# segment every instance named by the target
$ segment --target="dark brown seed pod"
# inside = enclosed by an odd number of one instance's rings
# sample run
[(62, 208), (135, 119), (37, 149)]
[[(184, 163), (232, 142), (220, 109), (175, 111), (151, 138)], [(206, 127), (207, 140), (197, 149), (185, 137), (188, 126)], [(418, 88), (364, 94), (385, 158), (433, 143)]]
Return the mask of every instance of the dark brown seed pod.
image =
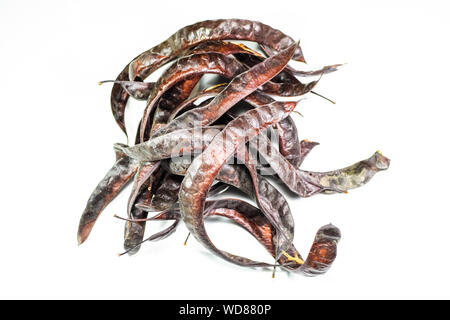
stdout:
[(181, 58), (169, 68), (166, 71), (158, 80), (148, 99), (146, 108), (142, 120), (140, 128), (140, 142), (145, 141), (144, 131), (149, 124), (150, 117), (156, 103), (163, 94), (178, 82), (188, 78), (207, 73), (214, 73), (223, 75), (231, 79), (234, 75), (244, 71), (244, 68), (233, 58), (219, 54), (211, 53), (204, 53), (206, 54), (193, 55)]
[(308, 197), (321, 192), (327, 189), (319, 184), (315, 184), (306, 173), (296, 168), (280, 154), (276, 148), (271, 148), (270, 141), (265, 135), (260, 135), (258, 138), (258, 145), (255, 145), (253, 141), (251, 143), (258, 151), (271, 167), (278, 175), (281, 181), (283, 181), (289, 189), (301, 197)]
[[(227, 160), (232, 156), (239, 146), (258, 134), (261, 131), (288, 116), (295, 106), (295, 103), (287, 103), (283, 104), (276, 104), (248, 111), (243, 115), (230, 122), (224, 130), (216, 136), (202, 154), (194, 159), (185, 176), (179, 194), (180, 204), (183, 220), (190, 231), (201, 243), (223, 258), (231, 262), (243, 265), (252, 265), (253, 263), (220, 250), (215, 247), (210, 240), (204, 227), (203, 217), (204, 205), (207, 193), (220, 170)], [(223, 145), (224, 141), (228, 145), (225, 149)]]
[(361, 161), (345, 168), (323, 173), (306, 171), (302, 170), (296, 168), (290, 163), (274, 148), (268, 148), (270, 142), (265, 136), (260, 135), (258, 150), (262, 157), (264, 157), (283, 183), (292, 191), (302, 197), (308, 197), (318, 193), (325, 193), (346, 192), (351, 189), (359, 187), (367, 183), (378, 171), (386, 170), (389, 166), (390, 160), (382, 155), (379, 151), (369, 158)]
[(171, 174), (167, 174), (164, 178), (161, 183), (161, 185), (155, 193), (154, 197), (152, 199), (151, 203), (151, 207), (156, 211), (163, 211), (168, 209), (172, 207), (178, 200), (178, 194), (180, 186), (182, 181), (181, 177)]
[(249, 95), (262, 85), (271, 79), (283, 69), (292, 57), (296, 49), (298, 44), (294, 44), (289, 47), (278, 54), (267, 59), (235, 77), (209, 104), (201, 108), (196, 108), (195, 111), (190, 111), (183, 114), (169, 123), (166, 127), (155, 133), (155, 136), (163, 135), (172, 131), (195, 126), (207, 126), (224, 114), (235, 104)]
[(128, 157), (123, 157), (117, 161), (100, 182), (92, 193), (88, 201), (80, 220), (77, 236), (79, 244), (82, 244), (88, 237), (97, 219), (106, 206), (114, 199), (135, 174), (138, 169), (138, 162)]
[(189, 51), (188, 54), (214, 53), (220, 53), (224, 55), (237, 54), (244, 54), (264, 58), (262, 54), (256, 51), (251, 49), (244, 45), (240, 43), (236, 43), (227, 41), (209, 41), (200, 44)]
[[(136, 254), (139, 250), (141, 245), (138, 245), (143, 239), (145, 232), (146, 226), (146, 222), (142, 221), (138, 222), (127, 221), (125, 224), (124, 237), (124, 249), (128, 251), (126, 252), (131, 255)], [(134, 219), (146, 219), (148, 215), (148, 212), (137, 207), (133, 206), (131, 210), (131, 217)], [(146, 184), (143, 191), (135, 198), (135, 203), (144, 202), (149, 193), (150, 193), (147, 188), (149, 184)]]
[(339, 229), (331, 224), (329, 224), (320, 228), (316, 234), (314, 241), (307, 258), (302, 265), (296, 262), (298, 266), (297, 271), (310, 276), (316, 276), (325, 273), (330, 268), (336, 257), (337, 253), (337, 245), (341, 237), (341, 234)]
[[(127, 65), (119, 75), (116, 80), (121, 81), (135, 80), (142, 81), (158, 68), (176, 57), (188, 49), (206, 41), (215, 40), (245, 40), (258, 42), (276, 50), (282, 50), (294, 43), (293, 39), (285, 35), (279, 31), (259, 22), (239, 19), (224, 19), (222, 20), (212, 20), (204, 21), (182, 28), (165, 41), (140, 55)], [(129, 95), (119, 84), (114, 84), (111, 94), (111, 106), (113, 114), (120, 128), (127, 134), (124, 122), (124, 114), (125, 108)], [(292, 59), (304, 62), (304, 56), (299, 46)]]
[(151, 127), (150, 135), (166, 125), (169, 120), (170, 116), (180, 103), (187, 99), (190, 95), (192, 91), (199, 81), (202, 75), (194, 75), (176, 84), (172, 87), (165, 93), (162, 96), (158, 103), (153, 119), (153, 123)]
[[(215, 40), (245, 40), (257, 42), (272, 50), (270, 56), (275, 55), (275, 50), (282, 51), (294, 43), (293, 39), (274, 29), (267, 25), (255, 21), (236, 19), (225, 19), (221, 20), (212, 20), (204, 21), (182, 28), (166, 40), (157, 46), (143, 53), (132, 61), (129, 68), (129, 76), (132, 81), (137, 76), (144, 78), (164, 63), (176, 56), (184, 50), (206, 41)], [(293, 59), (298, 61), (305, 62), (303, 54), (299, 46), (293, 55)]]
[(206, 146), (219, 132), (222, 127), (218, 126), (212, 126), (203, 128), (187, 129), (174, 131), (168, 134), (157, 137), (131, 147), (125, 148), (117, 146), (124, 153), (128, 156), (134, 159), (145, 162), (152, 161), (156, 161), (178, 156), (183, 156), (184, 153), (188, 154), (201, 152)]
[[(280, 151), (285, 158), (295, 166), (298, 167), (306, 154), (302, 155), (302, 150), (309, 152), (308, 148), (312, 148), (309, 143), (304, 142), (302, 147), (299, 141), (297, 129), (294, 122), (290, 116), (274, 125), (278, 134)], [(173, 120), (182, 109), (187, 109), (189, 105), (192, 105), (194, 101), (200, 98), (211, 96), (215, 97), (222, 91), (225, 84), (221, 84), (218, 86), (214, 86), (204, 90), (197, 95), (181, 104), (179, 106), (172, 114), (168, 120)], [(276, 102), (273, 98), (258, 91), (256, 91), (245, 98), (245, 101), (254, 107), (260, 107)], [(191, 112), (195, 112), (198, 110), (194, 110)]]
[[(135, 176), (132, 190), (128, 201), (127, 212), (129, 218), (145, 218), (146, 214), (141, 210), (137, 209), (134, 205), (139, 196), (146, 196), (142, 194), (142, 190), (147, 184), (147, 188), (151, 176), (159, 167), (159, 162), (149, 163), (141, 164)], [(145, 224), (141, 223), (127, 222), (125, 227), (124, 242), (124, 247), (126, 250), (133, 249), (128, 252), (132, 254), (136, 253), (139, 249), (136, 245), (142, 238), (145, 231)]]
[(369, 182), (376, 173), (388, 169), (390, 164), (390, 159), (382, 155), (381, 152), (377, 151), (372, 156), (365, 160), (360, 161), (348, 167), (328, 172), (316, 172), (302, 171), (310, 177), (313, 182), (326, 188), (327, 188), (327, 193), (331, 193), (332, 191), (339, 192), (345, 192), (352, 189), (360, 187)]
[(288, 203), (283, 195), (263, 177), (257, 173), (256, 167), (257, 161), (252, 152), (247, 148), (244, 152), (243, 159), (251, 177), (254, 186), (255, 198), (260, 208), (271, 224), (277, 231), (274, 239), (275, 245), (274, 251), (276, 260), (280, 258), (282, 252), (291, 247), (294, 236), (294, 222)]
[[(275, 258), (276, 242), (277, 240), (276, 231), (261, 210), (240, 199), (227, 198), (218, 200), (205, 202), (204, 218), (216, 216), (220, 216), (228, 218), (246, 230), (265, 247), (268, 252)], [(286, 251), (281, 251), (281, 255), (277, 260), (279, 266), (289, 271), (294, 272), (302, 273), (308, 276), (316, 276), (325, 273), (330, 267), (337, 255), (337, 245), (340, 239), (340, 232), (338, 228), (330, 224), (320, 228), (316, 234), (313, 244), (306, 260), (304, 260), (292, 244)], [(171, 211), (166, 211), (158, 215), (153, 219), (169, 220), (178, 219), (179, 212), (173, 210)]]
[[(219, 181), (235, 187), (250, 196), (253, 196), (253, 186), (251, 182), (251, 178), (247, 170), (243, 165), (235, 164), (225, 164), (220, 170), (216, 178)], [(177, 175), (184, 176), (192, 162), (191, 159), (184, 158), (177, 160), (170, 160), (167, 165), (170, 172)]]

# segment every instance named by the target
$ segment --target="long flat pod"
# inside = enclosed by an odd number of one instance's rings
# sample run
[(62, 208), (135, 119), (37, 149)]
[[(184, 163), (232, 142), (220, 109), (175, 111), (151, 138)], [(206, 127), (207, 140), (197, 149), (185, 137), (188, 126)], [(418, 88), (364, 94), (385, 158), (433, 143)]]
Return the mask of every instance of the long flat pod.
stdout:
[(159, 101), (154, 114), (153, 121), (150, 132), (150, 136), (156, 131), (165, 126), (167, 123), (171, 114), (179, 104), (189, 97), (192, 91), (197, 84), (203, 75), (195, 75), (177, 83), (166, 92), (162, 96)]
[(207, 73), (218, 74), (231, 78), (237, 74), (244, 71), (246, 69), (234, 58), (214, 53), (206, 53), (204, 54), (192, 55), (178, 59), (172, 66), (168, 68), (164, 74), (157, 81), (147, 101), (140, 128), (140, 142), (144, 141), (144, 131), (149, 124), (150, 116), (158, 99), (168, 90), (178, 82), (188, 78)]
[[(245, 143), (267, 127), (284, 119), (295, 107), (295, 103), (286, 103), (282, 104), (276, 104), (251, 110), (231, 121), (224, 130), (216, 136), (203, 153), (195, 158), (185, 175), (179, 194), (180, 203), (180, 207), (183, 219), (190, 232), (205, 246), (223, 258), (237, 264), (235, 256), (217, 249), (208, 237), (204, 224), (203, 215), (205, 199), (212, 184), (221, 168), (226, 162), (236, 151), (239, 146)], [(243, 262), (242, 265), (248, 265)]]
[(137, 173), (135, 176), (133, 187), (128, 200), (127, 211), (129, 217), (131, 217), (131, 211), (134, 205), (135, 201), (139, 194), (143, 185), (148, 181), (150, 177), (160, 166), (160, 162), (148, 162), (141, 164)]
[[(275, 125), (278, 134), (280, 151), (284, 157), (296, 167), (299, 167), (305, 156), (314, 145), (308, 142), (299, 142), (298, 132), (293, 119), (289, 116)], [(174, 111), (168, 120), (173, 120), (178, 113), (198, 99), (207, 96), (217, 96), (223, 89), (223, 84), (220, 84), (218, 87), (214, 86), (203, 91), (179, 105)], [(254, 107), (261, 107), (275, 102), (275, 100), (269, 96), (258, 91), (255, 91), (246, 97), (245, 101)], [(199, 109), (197, 108), (191, 112), (195, 112)]]
[[(228, 218), (246, 230), (275, 258), (276, 254), (277, 231), (271, 224), (261, 210), (240, 199), (227, 198), (219, 200), (206, 201), (204, 214), (205, 218), (216, 216), (220, 216)], [(337, 245), (341, 237), (339, 229), (331, 224), (329, 224), (320, 228), (317, 232), (306, 260), (304, 260), (293, 244), (289, 246), (277, 260), (280, 266), (290, 272), (301, 273), (308, 276), (316, 276), (324, 273), (330, 268), (336, 257), (337, 253)], [(164, 212), (156, 216), (154, 219), (168, 220), (177, 219), (179, 213), (172, 210)]]
[[(227, 86), (224, 90), (219, 93), (209, 104), (201, 108), (196, 108), (195, 111), (188, 111), (172, 121), (166, 127), (155, 133), (155, 136), (162, 135), (175, 130), (185, 128), (196, 126), (205, 126), (216, 120), (225, 113), (238, 102), (256, 90), (262, 85), (271, 79), (281, 71), (288, 63), (297, 48), (298, 44), (293, 44), (278, 54), (267, 59), (235, 77)], [(141, 138), (143, 133), (141, 130)]]
[[(243, 40), (254, 41), (276, 50), (281, 50), (294, 43), (294, 40), (279, 31), (259, 22), (239, 19), (224, 19), (220, 20), (212, 20), (204, 21), (182, 28), (165, 41), (140, 55), (134, 59), (131, 63), (127, 64), (116, 80), (122, 81), (131, 80), (143, 80), (160, 67), (188, 49), (203, 42), (211, 40)], [(129, 97), (128, 93), (118, 84), (114, 84), (111, 94), (111, 108), (116, 121), (121, 129), (127, 134), (124, 121), (124, 110)], [(299, 46), (292, 59), (304, 62), (304, 56)]]
[(276, 237), (274, 238), (275, 244), (275, 255), (276, 259), (280, 259), (281, 253), (291, 247), (294, 236), (294, 222), (288, 203), (283, 195), (263, 177), (257, 173), (256, 165), (257, 161), (255, 155), (251, 152), (250, 148), (243, 149), (244, 155), (238, 153), (238, 157), (243, 160), (250, 174), (254, 187), (255, 199), (264, 214), (268, 219), (272, 226), (277, 230)]
[[(247, 230), (259, 243), (263, 245), (268, 252), (275, 258), (276, 256), (276, 243), (277, 239), (276, 230), (261, 210), (240, 199), (227, 198), (216, 201), (206, 201), (205, 217), (218, 216), (226, 217), (230, 219), (240, 226)], [(301, 259), (301, 256), (292, 244), (285, 252), (300, 259)], [(282, 254), (277, 260), (280, 265), (284, 265), (289, 263), (289, 260)], [(298, 266), (294, 264), (294, 268), (298, 268)]]
[[(308, 276), (316, 276), (324, 273), (330, 268), (336, 257), (337, 253), (337, 245), (341, 236), (339, 229), (331, 224), (329, 224), (320, 228), (317, 232), (306, 260), (304, 262), (299, 252), (292, 244), (277, 260), (280, 265), (288, 271), (301, 273)], [(256, 208), (241, 200), (237, 199), (222, 199), (218, 201), (206, 202), (206, 216), (221, 216), (229, 218), (252, 234), (266, 249), (275, 259), (276, 255), (276, 230), (262, 213), (260, 209)]]
[[(142, 188), (149, 183), (150, 176), (158, 169), (160, 165), (159, 162), (150, 162), (146, 163), (141, 163), (137, 172), (134, 178), (134, 183), (128, 200), (127, 211), (129, 218), (142, 218), (146, 217), (146, 213), (139, 209), (134, 207), (134, 205), (139, 195), (142, 195)], [(125, 226), (124, 243), (124, 248), (127, 249), (134, 248), (128, 252), (131, 254), (135, 253), (140, 249), (134, 245), (140, 242), (145, 230), (145, 224), (143, 223), (127, 222)]]
[(307, 175), (316, 183), (327, 188), (330, 190), (336, 190), (336, 192), (345, 192), (351, 189), (357, 188), (369, 182), (377, 172), (388, 169), (390, 164), (390, 159), (384, 156), (378, 151), (369, 158), (358, 162), (350, 166), (337, 170), (326, 172), (318, 172), (302, 171)]
[(281, 155), (277, 149), (272, 147), (270, 140), (264, 134), (260, 134), (257, 140), (252, 141), (250, 145), (254, 146), (275, 172), (290, 190), (302, 197), (308, 197), (321, 192), (327, 189), (318, 184), (314, 184), (309, 177), (303, 171), (299, 170), (295, 167)]
[(360, 161), (350, 166), (345, 168), (323, 173), (306, 171), (296, 168), (290, 163), (274, 148), (270, 146), (270, 142), (266, 136), (260, 135), (258, 148), (259, 153), (263, 156), (287, 187), (292, 191), (302, 197), (307, 197), (319, 193), (326, 193), (345, 192), (348, 190), (359, 187), (367, 183), (378, 171), (386, 170), (389, 166), (389, 159), (385, 157), (378, 151), (368, 159)]
[[(262, 61), (265, 57), (260, 53), (247, 47), (244, 44), (225, 41), (209, 41), (200, 44), (189, 51), (188, 54), (213, 52), (227, 55), (232, 54), (236, 56), (242, 62), (251, 66)], [(318, 76), (336, 71), (343, 64), (335, 64), (333, 65), (328, 65), (316, 70), (297, 70), (289, 66), (286, 66), (285, 70), (280, 73), (280, 82), (298, 83), (294, 75), (305, 77)]]
[(225, 41), (209, 41), (200, 44), (189, 51), (189, 54), (210, 53), (208, 52), (220, 53), (225, 55), (236, 54), (240, 53), (243, 54), (247, 54), (259, 57), (263, 57), (261, 54), (255, 51), (240, 43), (237, 43)]
[[(259, 22), (239, 19), (221, 19), (204, 21), (182, 28), (166, 40), (157, 46), (141, 54), (130, 63), (129, 72), (130, 80), (138, 76), (142, 78), (146, 77), (158, 67), (183, 51), (191, 47), (206, 41), (215, 40), (244, 40), (253, 41), (275, 50), (281, 51), (292, 45), (295, 41), (278, 30), (273, 29), (269, 26)], [(293, 59), (298, 61), (305, 62), (303, 54), (299, 46), (293, 55)]]
[(264, 93), (277, 96), (288, 97), (300, 96), (312, 91), (317, 84), (319, 80), (313, 81), (305, 84), (300, 82), (296, 84), (286, 83), (281, 83), (269, 82), (264, 84), (261, 89)]
[(173, 157), (187, 153), (193, 153), (202, 151), (206, 146), (220, 131), (221, 127), (217, 126), (191, 129), (178, 130), (165, 135), (159, 136), (134, 146), (125, 148), (121, 146), (117, 146), (123, 153), (132, 158), (141, 161), (156, 161)]
[[(250, 196), (253, 196), (253, 186), (251, 182), (251, 178), (248, 172), (244, 166), (239, 164), (224, 164), (216, 177), (217, 180), (233, 186)], [(184, 158), (179, 160), (170, 160), (168, 164), (169, 171), (174, 174), (184, 176), (192, 162), (191, 159)]]
[[(125, 223), (124, 238), (124, 249), (128, 251), (126, 252), (130, 255), (136, 254), (140, 248), (139, 244), (142, 240), (144, 236), (146, 227), (146, 222), (144, 221), (134, 222), (136, 221), (128, 221)], [(130, 214), (133, 219), (146, 219), (148, 215), (147, 211), (141, 209), (135, 205), (131, 209), (131, 214)], [(148, 181), (143, 187), (143, 188), (136, 198), (134, 202), (136, 204), (141, 202), (145, 202), (147, 197), (150, 195), (150, 191), (148, 189), (148, 185), (152, 182)]]
[[(308, 276), (316, 276), (324, 273), (329, 270), (337, 255), (337, 245), (340, 239), (340, 232), (338, 228), (330, 224), (320, 228), (316, 234), (307, 258), (304, 262), (300, 255), (292, 244), (277, 260), (280, 265), (287, 270), (302, 273)], [(222, 207), (214, 208), (208, 211), (208, 216), (221, 216), (229, 218), (252, 234), (269, 252), (274, 257), (276, 257), (275, 248), (276, 231), (270, 224), (264, 215), (256, 210), (247, 208), (241, 205), (239, 209), (229, 208), (224, 205)]]
[(301, 144), (299, 140), (297, 128), (294, 121), (291, 116), (287, 118), (277, 124), (276, 127), (278, 135), (278, 140), (280, 153), (293, 165), (297, 167), (301, 164), (302, 160), (301, 148)]
[[(301, 145), (299, 141), (298, 132), (294, 122), (291, 116), (289, 116), (281, 121), (275, 125), (278, 134), (279, 142), (279, 149), (281, 153), (285, 156), (287, 160), (295, 166), (299, 166), (302, 160)], [(265, 94), (260, 93), (259, 91), (255, 91), (250, 95), (246, 99), (246, 103), (247, 102), (254, 107), (259, 107), (270, 104), (275, 102), (275, 100), (269, 96)]]
[[(288, 65), (281, 71), (281, 72), (270, 81), (261, 86), (261, 91), (267, 94), (286, 97), (303, 95), (309, 92), (314, 88), (318, 81), (312, 81), (308, 83), (303, 83), (297, 79), (291, 70)], [(260, 62), (264, 61), (265, 58), (253, 55), (240, 53), (235, 55), (240, 62), (249, 67), (252, 67)], [(311, 75), (315, 74), (318, 71), (311, 71)]]
[(133, 244), (135, 245), (126, 247), (126, 251), (120, 255), (122, 255), (126, 253), (133, 254), (137, 252), (142, 244), (148, 241), (158, 241), (166, 238), (176, 231), (176, 229), (180, 221), (180, 215), (178, 211), (178, 208), (174, 208), (162, 213), (159, 215), (150, 219), (145, 219), (145, 218), (138, 222), (133, 222), (136, 223), (145, 222), (149, 220), (175, 220), (170, 226), (158, 232), (143, 240), (142, 239), (138, 242)]
[(100, 214), (104, 209), (119, 193), (135, 174), (138, 169), (139, 163), (136, 161), (128, 157), (123, 157), (118, 160), (99, 183), (89, 198), (85, 209), (81, 217), (77, 235), (79, 245), (81, 244), (87, 239), (96, 221)]

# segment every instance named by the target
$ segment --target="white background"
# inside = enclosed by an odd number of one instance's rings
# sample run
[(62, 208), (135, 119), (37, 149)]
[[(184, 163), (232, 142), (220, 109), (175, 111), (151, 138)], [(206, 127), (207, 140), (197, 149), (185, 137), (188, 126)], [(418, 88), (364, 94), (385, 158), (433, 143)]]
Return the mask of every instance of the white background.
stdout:
[[(320, 2), (306, 1), (100, 1), (2, 1), (0, 5), (0, 68), (2, 157), (1, 162), (0, 298), (196, 298), (277, 299), (350, 298), (449, 298), (450, 275), (448, 187), (449, 133), (449, 8), (446, 2), (379, 2), (340, 1)], [(137, 256), (116, 257), (122, 249), (123, 223), (113, 218), (113, 214), (125, 215), (128, 188), (103, 212), (86, 244), (77, 247), (76, 233), (80, 215), (92, 190), (114, 161), (112, 143), (127, 141), (111, 116), (109, 104), (110, 85), (98, 86), (96, 81), (114, 78), (133, 57), (162, 41), (181, 27), (201, 20), (232, 17), (260, 20), (301, 41), (301, 46), (311, 67), (346, 62), (346, 66), (321, 80), (316, 90), (337, 101), (336, 106), (312, 95), (298, 107), (304, 118), (294, 115), (301, 137), (321, 143), (305, 161), (303, 168), (316, 171), (340, 168), (368, 157), (378, 149), (392, 160), (390, 169), (377, 175), (368, 185), (344, 195), (318, 196), (307, 199), (288, 199), (296, 221), (295, 245), (306, 256), (317, 228), (330, 222), (338, 226), (342, 233), (337, 259), (326, 275), (314, 278), (280, 272), (272, 280), (271, 272), (238, 267), (214, 257), (193, 239), (184, 247), (186, 228), (182, 225), (173, 236), (160, 242), (145, 244)], [(245, 232), (229, 224), (209, 224), (208, 229), (217, 245), (231, 252), (271, 262), (269, 255)], [(143, 103), (133, 103), (128, 110), (128, 125), (132, 125), (129, 114), (142, 112)], [(155, 223), (147, 229), (154, 232), (162, 226)]]

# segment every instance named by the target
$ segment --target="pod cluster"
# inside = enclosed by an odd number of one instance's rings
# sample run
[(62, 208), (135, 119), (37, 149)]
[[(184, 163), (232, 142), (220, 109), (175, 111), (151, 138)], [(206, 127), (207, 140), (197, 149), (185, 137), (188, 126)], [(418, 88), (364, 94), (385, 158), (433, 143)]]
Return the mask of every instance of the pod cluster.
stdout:
[[(165, 41), (141, 54), (127, 65), (119, 75), (112, 83), (111, 108), (117, 124), (128, 135), (124, 121), (126, 105), (130, 97), (147, 102), (133, 145), (115, 144), (116, 161), (91, 194), (81, 218), (78, 231), (79, 245), (86, 240), (101, 212), (129, 182), (133, 183), (127, 207), (124, 240), (125, 253), (136, 254), (143, 242), (160, 240), (172, 234), (180, 222), (184, 222), (192, 235), (207, 248), (223, 259), (242, 266), (256, 267), (278, 267), (307, 275), (317, 275), (327, 271), (336, 257), (337, 247), (341, 235), (338, 228), (330, 224), (318, 229), (309, 253), (304, 260), (293, 244), (294, 222), (287, 200), (279, 190), (279, 185), (283, 185), (301, 198), (319, 194), (345, 193), (350, 189), (364, 185), (379, 171), (388, 169), (390, 160), (377, 151), (371, 157), (344, 168), (328, 172), (314, 172), (302, 170), (301, 165), (305, 157), (319, 143), (300, 139), (291, 114), (300, 100), (278, 101), (276, 97), (297, 97), (312, 92), (322, 75), (335, 71), (339, 65), (326, 66), (318, 70), (304, 71), (293, 69), (288, 63), (292, 60), (306, 63), (299, 44), (282, 32), (260, 22), (236, 19), (203, 21), (180, 29)], [(211, 242), (203, 221), (214, 216), (225, 217), (248, 231), (273, 257), (276, 263), (256, 261), (221, 250)], [(144, 239), (146, 225), (156, 220), (169, 220), (173, 223), (167, 228)], [(173, 61), (156, 82), (145, 82), (146, 78), (160, 67)], [(206, 74), (215, 74), (220, 81), (207, 87), (202, 80)], [(229, 188), (240, 190), (241, 198), (226, 197)], [(256, 46), (248, 47), (241, 41), (252, 41)], [(267, 174), (277, 177), (269, 182)], [(221, 192), (221, 199), (213, 198)], [(245, 200), (254, 200), (255, 206)]]

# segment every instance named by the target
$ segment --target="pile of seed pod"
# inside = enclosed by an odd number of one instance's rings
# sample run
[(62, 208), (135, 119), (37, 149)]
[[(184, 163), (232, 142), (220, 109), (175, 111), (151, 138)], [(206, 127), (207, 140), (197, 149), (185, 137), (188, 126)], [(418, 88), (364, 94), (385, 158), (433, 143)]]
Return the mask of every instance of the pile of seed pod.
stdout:
[[(342, 193), (365, 184), (379, 171), (389, 168), (389, 159), (377, 152), (369, 158), (342, 169), (320, 173), (301, 170), (300, 166), (309, 152), (317, 143), (299, 139), (296, 127), (290, 115), (299, 101), (277, 101), (276, 97), (297, 97), (311, 92), (322, 75), (335, 71), (339, 65), (326, 66), (319, 70), (309, 71), (296, 70), (287, 64), (291, 60), (305, 62), (301, 48), (292, 38), (260, 22), (234, 19), (204, 21), (182, 28), (165, 41), (140, 55), (128, 64), (114, 82), (111, 97), (112, 111), (118, 125), (127, 134), (124, 120), (125, 110), (129, 97), (147, 101), (134, 145), (115, 144), (116, 162), (93, 192), (82, 215), (78, 231), (79, 245), (86, 240), (101, 212), (130, 181), (134, 179), (128, 202), (124, 246), (127, 254), (135, 254), (143, 242), (163, 239), (175, 231), (180, 221), (184, 222), (192, 235), (207, 248), (227, 261), (243, 266), (258, 267), (276, 266), (289, 271), (312, 275), (322, 274), (328, 270), (335, 258), (341, 231), (331, 224), (322, 227), (318, 230), (307, 258), (303, 259), (293, 245), (294, 221), (287, 200), (274, 184), (283, 184), (300, 197), (309, 197), (316, 194)], [(226, 217), (246, 230), (260, 242), (275, 259), (276, 263), (255, 261), (220, 250), (210, 241), (203, 222), (211, 216)], [(170, 220), (174, 222), (167, 228), (144, 240), (145, 224), (156, 220)], [(216, 74), (226, 81), (202, 89), (200, 80), (207, 74)], [(156, 82), (144, 82), (146, 78), (160, 67), (173, 61)], [(238, 189), (243, 195), (238, 198), (225, 198), (228, 187)], [(256, 50), (234, 41), (250, 41), (258, 45)], [(277, 178), (269, 182), (264, 175), (269, 171)], [(213, 200), (212, 196), (222, 192), (221, 200)], [(256, 202), (256, 207), (245, 201), (246, 197)]]

